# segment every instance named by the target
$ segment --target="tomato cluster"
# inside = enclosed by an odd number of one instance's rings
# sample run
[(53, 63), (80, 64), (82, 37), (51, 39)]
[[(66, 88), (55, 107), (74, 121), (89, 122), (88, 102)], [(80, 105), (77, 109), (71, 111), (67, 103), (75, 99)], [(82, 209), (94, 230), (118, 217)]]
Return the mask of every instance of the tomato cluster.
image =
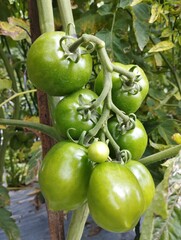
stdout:
[[(79, 46), (76, 50), (72, 51), (72, 45), (76, 45), (76, 40), (66, 36), (64, 32), (49, 32), (42, 35), (33, 43), (28, 54), (27, 63), (27, 68), (30, 80), (39, 89), (53, 96), (61, 96), (53, 115), (56, 129), (64, 140), (55, 144), (46, 155), (42, 163), (39, 173), (39, 182), (41, 190), (46, 200), (49, 209), (56, 211), (63, 210), (68, 211), (77, 209), (87, 202), (92, 216), (97, 224), (108, 231), (123, 232), (134, 228), (140, 218), (149, 206), (153, 198), (155, 189), (154, 182), (148, 170), (139, 160), (145, 151), (148, 139), (144, 126), (136, 117), (135, 113), (140, 107), (148, 92), (149, 87), (147, 77), (141, 68), (135, 65), (124, 65), (120, 63), (112, 63), (113, 69), (108, 79), (105, 69), (100, 71), (95, 79), (93, 88), (89, 82), (92, 71), (92, 58), (85, 48)], [(129, 153), (130, 159), (125, 160), (125, 156), (121, 157), (125, 150)], [(111, 80), (106, 87), (105, 79)]]

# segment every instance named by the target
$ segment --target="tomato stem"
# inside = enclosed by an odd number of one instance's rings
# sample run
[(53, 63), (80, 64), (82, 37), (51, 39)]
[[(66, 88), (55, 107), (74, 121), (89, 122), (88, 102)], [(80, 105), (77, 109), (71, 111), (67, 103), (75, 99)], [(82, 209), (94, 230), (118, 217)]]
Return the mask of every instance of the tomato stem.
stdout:
[(170, 148), (157, 153), (151, 155), (147, 157), (141, 158), (139, 161), (145, 165), (147, 165), (158, 162), (159, 161), (161, 161), (168, 158), (175, 156), (181, 149), (181, 145), (177, 145), (175, 146)]
[(86, 203), (80, 208), (79, 208), (73, 212), (71, 220), (68, 231), (66, 240), (80, 240), (82, 236), (84, 228), (87, 218), (89, 214), (89, 209), (87, 203)]
[(49, 31), (54, 31), (54, 18), (53, 14), (52, 1), (48, 0), (49, 1), (40, 0), (38, 1), (37, 2), (39, 16), (39, 20), (41, 32), (42, 33)]
[(59, 141), (61, 140), (59, 135), (55, 129), (54, 127), (51, 127), (47, 125), (39, 123), (35, 123), (27, 121), (20, 120), (14, 119), (4, 119), (0, 118), (0, 124), (4, 125), (13, 126), (18, 126), (22, 127), (36, 129), (34, 130), (40, 131), (46, 134), (56, 140)]
[(129, 78), (131, 81), (132, 83), (135, 77), (135, 74), (129, 71), (128, 71), (121, 67), (113, 64), (113, 70), (116, 72), (120, 73), (120, 74), (125, 76)]
[(88, 145), (90, 140), (95, 136), (104, 125), (106, 122), (109, 116), (110, 112), (110, 110), (108, 109), (106, 104), (104, 104), (103, 111), (100, 118), (99, 119), (96, 125), (92, 129), (87, 132), (89, 133), (85, 136), (84, 143), (86, 145)]

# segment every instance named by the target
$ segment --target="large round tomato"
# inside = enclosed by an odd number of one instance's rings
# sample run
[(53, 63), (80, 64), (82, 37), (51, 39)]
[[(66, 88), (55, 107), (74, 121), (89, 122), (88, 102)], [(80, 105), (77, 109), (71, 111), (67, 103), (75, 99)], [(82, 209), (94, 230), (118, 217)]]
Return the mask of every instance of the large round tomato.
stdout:
[(143, 154), (145, 151), (147, 145), (148, 139), (147, 134), (144, 127), (141, 122), (137, 119), (136, 118), (135, 126), (133, 129), (129, 130), (124, 134), (121, 134), (118, 129), (117, 127), (118, 125), (117, 119), (115, 118), (113, 118), (109, 120), (108, 124), (108, 128), (114, 139), (120, 147), (122, 149), (120, 150), (125, 149), (129, 150), (132, 156), (132, 159), (136, 160), (140, 159)]
[(97, 165), (94, 169), (90, 179), (88, 191), (88, 204), (90, 211), (90, 213), (95, 222), (101, 227), (106, 230), (114, 232), (123, 232), (128, 231), (134, 228), (142, 214), (144, 209), (144, 199), (142, 191), (138, 181), (132, 173), (126, 166), (116, 162), (105, 162)]
[[(122, 81), (123, 81), (119, 73), (115, 72), (112, 73), (112, 84), (113, 82), (112, 95), (113, 103), (121, 110), (129, 114), (129, 113), (133, 113), (137, 111), (141, 105), (147, 94), (149, 89), (149, 85), (148, 80), (144, 72), (139, 66), (130, 64), (131, 65), (125, 65), (116, 62), (114, 64), (126, 70), (129, 70), (134, 67), (133, 73), (140, 76), (140, 81), (139, 79), (138, 84), (141, 88), (141, 89), (142, 90), (137, 92), (139, 93), (133, 94), (123, 91), (122, 86), (123, 86)], [(100, 94), (103, 88), (104, 77), (103, 76), (103, 70), (101, 70), (97, 77), (95, 81), (95, 90), (97, 94)]]
[(155, 185), (152, 177), (149, 171), (143, 164), (138, 161), (136, 161), (130, 160), (132, 161), (128, 161), (125, 165), (134, 175), (137, 179), (142, 190), (144, 197), (145, 202), (144, 205), (144, 211), (148, 208), (153, 199), (155, 192)]
[(57, 127), (58, 128), (60, 133), (63, 137), (67, 137), (67, 132), (69, 128), (70, 130), (70, 134), (73, 138), (78, 139), (83, 131), (87, 131), (91, 129), (95, 124), (97, 122), (98, 112), (100, 108), (96, 111), (88, 113), (88, 109), (83, 107), (90, 105), (91, 107), (91, 103), (98, 97), (93, 91), (86, 89), (82, 89), (62, 99), (57, 105), (55, 109), (55, 119)]
[(39, 180), (40, 188), (44, 196), (47, 203), (49, 209), (56, 211), (63, 210), (72, 210), (77, 208), (85, 202), (87, 198), (87, 192), (89, 180), (92, 169), (92, 165), (87, 156), (87, 149), (75, 143), (69, 142), (60, 142), (53, 146), (47, 154), (43, 160), (41, 168), (39, 172)]
[(62, 96), (78, 90), (82, 88), (88, 81), (91, 75), (92, 69), (92, 59), (90, 54), (81, 55), (79, 61), (76, 63), (66, 57), (60, 45), (60, 40), (65, 34), (64, 32), (60, 32), (47, 32), (41, 35), (32, 45), (28, 53), (27, 60), (27, 69), (29, 77), (33, 84), (39, 89), (51, 95), (58, 96)]

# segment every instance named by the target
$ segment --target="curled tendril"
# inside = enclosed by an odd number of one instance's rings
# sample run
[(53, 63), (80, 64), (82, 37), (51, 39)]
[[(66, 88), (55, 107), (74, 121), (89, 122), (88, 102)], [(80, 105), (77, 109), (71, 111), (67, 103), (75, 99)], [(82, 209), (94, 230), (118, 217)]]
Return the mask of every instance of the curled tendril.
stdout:
[(67, 138), (71, 141), (75, 143), (78, 143), (78, 140), (73, 139), (73, 138), (70, 133), (70, 131), (73, 131), (71, 130), (76, 131), (76, 129), (74, 128), (69, 128), (67, 131)]
[(132, 155), (131, 155), (130, 151), (126, 150), (128, 149), (124, 149), (120, 151), (119, 154), (119, 160), (123, 163), (125, 163), (132, 159)]
[(139, 82), (134, 81), (131, 85), (127, 85), (126, 81), (125, 83), (124, 81), (121, 88), (121, 91), (126, 92), (129, 94), (134, 95), (141, 91), (142, 89), (142, 88), (139, 83)]
[(79, 61), (81, 54), (81, 52), (80, 48), (78, 48), (73, 52), (72, 53), (69, 49), (72, 43), (75, 39), (74, 37), (70, 36), (66, 36), (68, 35), (64, 36), (60, 39), (60, 45), (62, 49), (64, 52), (64, 57), (67, 59), (72, 61), (76, 63)]

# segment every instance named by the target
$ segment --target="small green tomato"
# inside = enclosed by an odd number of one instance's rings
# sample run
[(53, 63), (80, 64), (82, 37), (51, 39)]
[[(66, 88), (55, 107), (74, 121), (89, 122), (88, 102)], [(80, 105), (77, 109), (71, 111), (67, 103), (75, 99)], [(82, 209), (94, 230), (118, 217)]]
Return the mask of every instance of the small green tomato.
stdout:
[(108, 159), (109, 153), (110, 152), (108, 147), (107, 144), (101, 141), (97, 141), (93, 143), (89, 146), (88, 151), (88, 157), (91, 161), (99, 163), (105, 162)]

